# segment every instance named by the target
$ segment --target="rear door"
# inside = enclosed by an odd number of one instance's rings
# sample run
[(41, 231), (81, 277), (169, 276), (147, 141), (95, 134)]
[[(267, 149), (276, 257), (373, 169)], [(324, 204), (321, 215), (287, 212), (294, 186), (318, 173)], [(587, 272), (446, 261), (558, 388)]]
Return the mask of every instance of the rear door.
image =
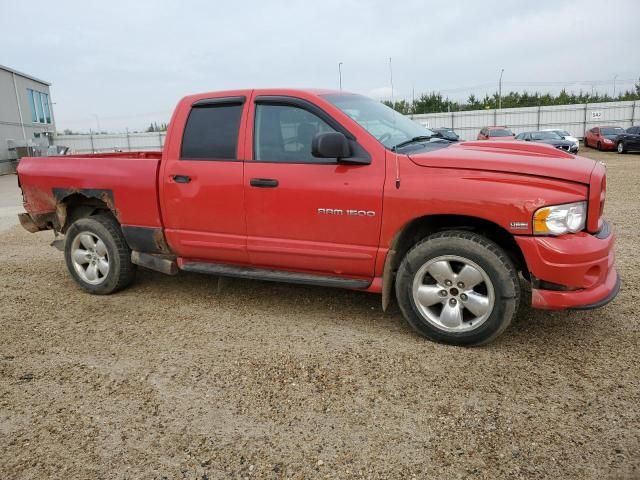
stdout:
[(349, 132), (329, 115), (309, 101), (292, 97), (257, 96), (250, 112), (247, 139), (252, 141), (252, 160), (245, 163), (245, 193), (247, 217), (247, 241), (249, 256), (252, 263), (259, 266), (347, 277), (372, 278), (380, 233), (385, 162), (384, 152), (367, 151), (354, 137), (351, 143), (357, 155), (369, 156), (371, 163), (367, 165), (339, 164), (336, 159), (322, 159), (311, 156), (311, 143), (314, 136), (321, 132), (340, 131), (350, 136)]
[(180, 257), (230, 263), (247, 263), (247, 258), (243, 181), (242, 143), (239, 139), (244, 131), (242, 125), (246, 118), (247, 95), (241, 93), (206, 98), (194, 99), (192, 103), (183, 104), (172, 120), (172, 127), (164, 155), (159, 179), (162, 210), (166, 239), (173, 250)]

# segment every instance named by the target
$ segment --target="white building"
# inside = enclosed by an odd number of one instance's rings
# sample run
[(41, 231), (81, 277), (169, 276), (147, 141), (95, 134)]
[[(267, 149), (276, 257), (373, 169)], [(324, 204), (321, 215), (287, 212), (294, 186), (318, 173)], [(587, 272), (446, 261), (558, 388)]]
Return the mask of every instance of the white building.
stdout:
[(52, 137), (55, 131), (55, 126), (52, 105), (50, 95), (50, 83), (0, 65), (0, 174), (14, 172), (19, 153), (28, 154), (28, 147), (44, 147), (52, 143)]

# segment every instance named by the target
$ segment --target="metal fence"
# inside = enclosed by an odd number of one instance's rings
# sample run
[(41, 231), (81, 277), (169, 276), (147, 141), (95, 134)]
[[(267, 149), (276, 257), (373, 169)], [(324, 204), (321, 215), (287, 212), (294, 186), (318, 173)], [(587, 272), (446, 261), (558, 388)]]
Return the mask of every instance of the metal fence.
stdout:
[(618, 126), (626, 128), (640, 123), (640, 101), (624, 101), (618, 102), (537, 107), (515, 108), (496, 110), (483, 110), (424, 114), (412, 115), (413, 120), (429, 128), (447, 127), (455, 129), (463, 140), (475, 140), (481, 128), (487, 126), (507, 126), (516, 134), (521, 132), (549, 128), (566, 130), (572, 135), (582, 139), (585, 131), (595, 126), (603, 125)]
[(149, 133), (96, 134), (60, 135), (54, 136), (54, 144), (69, 147), (72, 153), (85, 153), (119, 151), (138, 151), (161, 150), (164, 144), (166, 132), (151, 132)]
[[(640, 123), (640, 101), (608, 102), (607, 103), (518, 108), (436, 113), (412, 115), (413, 120), (430, 128), (447, 127), (453, 128), (463, 140), (474, 140), (483, 126), (504, 125), (512, 129), (516, 134), (525, 131), (549, 128), (562, 129), (579, 138), (583, 137), (586, 130), (598, 125), (611, 125), (626, 128)], [(59, 135), (54, 137), (54, 144), (70, 147), (71, 152), (80, 153), (143, 150), (161, 150), (164, 144), (165, 132), (145, 133)]]

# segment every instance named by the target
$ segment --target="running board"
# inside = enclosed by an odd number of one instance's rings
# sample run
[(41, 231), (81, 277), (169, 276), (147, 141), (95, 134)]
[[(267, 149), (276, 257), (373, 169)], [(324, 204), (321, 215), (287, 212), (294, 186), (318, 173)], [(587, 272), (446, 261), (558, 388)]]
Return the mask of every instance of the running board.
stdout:
[(257, 280), (292, 283), (308, 285), (312, 285), (353, 289), (365, 289), (369, 287), (371, 283), (369, 280), (347, 279), (336, 277), (277, 270), (261, 269), (252, 267), (232, 266), (233, 265), (194, 262), (187, 262), (180, 267), (182, 271), (223, 276)]
[(169, 275), (176, 275), (178, 272), (177, 262), (173, 256), (146, 253), (137, 251), (131, 251), (131, 263), (153, 270)]

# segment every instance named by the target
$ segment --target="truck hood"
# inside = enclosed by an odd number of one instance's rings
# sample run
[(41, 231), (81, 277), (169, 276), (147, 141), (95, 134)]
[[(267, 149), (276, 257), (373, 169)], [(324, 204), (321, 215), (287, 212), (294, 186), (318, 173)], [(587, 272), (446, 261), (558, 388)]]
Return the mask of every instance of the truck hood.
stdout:
[(508, 141), (500, 142), (472, 141), (452, 144), (447, 147), (427, 152), (409, 153), (409, 158), (418, 165), (427, 167), (463, 169), (503, 172), (538, 176), (564, 180), (585, 184), (589, 184), (590, 176), (597, 162), (586, 158), (573, 155), (548, 145), (537, 143), (514, 141)]

